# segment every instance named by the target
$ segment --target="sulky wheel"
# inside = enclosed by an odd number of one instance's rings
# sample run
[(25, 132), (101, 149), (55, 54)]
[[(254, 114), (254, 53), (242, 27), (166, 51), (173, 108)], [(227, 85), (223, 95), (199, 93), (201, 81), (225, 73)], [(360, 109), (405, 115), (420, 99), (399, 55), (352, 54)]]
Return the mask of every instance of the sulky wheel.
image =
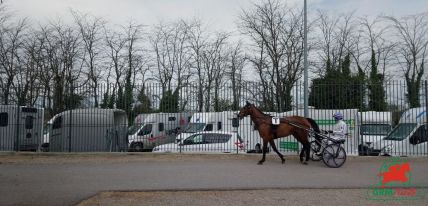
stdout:
[(333, 168), (338, 168), (342, 166), (345, 163), (346, 159), (346, 153), (343, 147), (339, 144), (333, 144), (326, 146), (326, 147), (323, 152), (322, 157), (323, 161), (328, 167)]

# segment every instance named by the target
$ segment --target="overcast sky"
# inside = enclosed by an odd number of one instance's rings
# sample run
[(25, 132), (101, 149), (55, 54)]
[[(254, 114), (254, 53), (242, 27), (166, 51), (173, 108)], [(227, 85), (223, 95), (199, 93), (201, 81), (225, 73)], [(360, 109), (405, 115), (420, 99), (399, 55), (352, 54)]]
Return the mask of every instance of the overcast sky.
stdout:
[[(90, 13), (96, 16), (102, 17), (115, 24), (120, 24), (132, 20), (145, 25), (152, 25), (161, 20), (170, 20), (174, 19), (198, 17), (205, 21), (214, 29), (223, 29), (227, 31), (234, 31), (237, 16), (242, 9), (249, 8), (253, 2), (258, 2), (262, 0), (4, 0), (5, 4), (16, 14), (21, 17), (28, 17), (36, 22), (44, 22), (50, 19), (59, 18), (66, 20), (70, 16), (68, 11), (71, 9)], [(352, 11), (356, 11), (358, 16), (375, 16), (380, 14), (384, 14), (400, 16), (428, 11), (428, 0), (308, 0), (309, 13), (319, 9), (328, 10), (337, 13)], [(290, 5), (303, 5), (303, 0), (282, 0)]]

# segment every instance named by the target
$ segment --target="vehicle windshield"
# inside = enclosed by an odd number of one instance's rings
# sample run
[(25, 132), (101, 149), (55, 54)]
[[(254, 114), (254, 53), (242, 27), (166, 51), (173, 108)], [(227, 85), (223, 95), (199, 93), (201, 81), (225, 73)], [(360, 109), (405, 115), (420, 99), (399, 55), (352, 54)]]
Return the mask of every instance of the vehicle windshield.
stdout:
[(408, 135), (409, 137), (410, 132), (412, 132), (416, 126), (416, 123), (401, 123), (396, 127), (394, 128), (392, 132), (388, 134), (388, 136), (383, 139), (386, 140), (397, 140), (399, 141), (405, 139)]
[(184, 133), (194, 133), (198, 132), (203, 131), (204, 128), (206, 124), (204, 123), (189, 123), (188, 127), (185, 129)]
[(128, 135), (134, 135), (138, 130), (141, 126), (143, 124), (135, 124), (128, 127)]
[(365, 125), (361, 125), (360, 132), (363, 135), (386, 135), (389, 133), (391, 129), (390, 125), (386, 124), (363, 124)]

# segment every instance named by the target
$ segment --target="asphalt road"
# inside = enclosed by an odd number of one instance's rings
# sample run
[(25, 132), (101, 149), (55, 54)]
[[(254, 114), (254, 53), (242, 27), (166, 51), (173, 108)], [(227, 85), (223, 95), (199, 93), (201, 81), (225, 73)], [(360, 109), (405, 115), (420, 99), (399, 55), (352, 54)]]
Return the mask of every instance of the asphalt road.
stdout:
[[(349, 158), (343, 167), (336, 169), (327, 168), (322, 162), (310, 162), (308, 166), (300, 164), (296, 157), (287, 157), (286, 164), (281, 164), (279, 159), (275, 156), (268, 156), (267, 161), (264, 165), (255, 165), (260, 155), (131, 155), (124, 155), (99, 154), (95, 155), (54, 155), (50, 156), (30, 155), (0, 155), (0, 205), (73, 205), (102, 191), (136, 191), (194, 190), (254, 189), (325, 188), (338, 189), (343, 188), (358, 189), (370, 187), (379, 181), (378, 172), (386, 158), (365, 158), (353, 157)], [(428, 158), (407, 158), (411, 168), (412, 182), (419, 187), (428, 187)]]

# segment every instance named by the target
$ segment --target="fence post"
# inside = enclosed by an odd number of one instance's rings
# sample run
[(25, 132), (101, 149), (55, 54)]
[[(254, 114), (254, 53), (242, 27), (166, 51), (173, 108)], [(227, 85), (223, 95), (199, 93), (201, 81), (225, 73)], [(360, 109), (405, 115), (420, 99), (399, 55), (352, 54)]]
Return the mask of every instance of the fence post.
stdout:
[(16, 144), (14, 146), (15, 151), (17, 151), (18, 152), (20, 148), (19, 132), (20, 130), (20, 114), (19, 116), (20, 111), (20, 107), (18, 104), (16, 114), (16, 141), (15, 139)]
[[(428, 88), (427, 84), (428, 82), (426, 79), (424, 83), (425, 83), (425, 111), (428, 112)], [(425, 129), (425, 133), (426, 131), (425, 137), (428, 137), (428, 130), (426, 127)], [(425, 149), (428, 149), (428, 145), (427, 143), (427, 148)], [(425, 150), (425, 154), (427, 151), (428, 150)], [(425, 116), (428, 116), (426, 113)]]
[[(68, 143), (69, 147), (68, 152), (71, 152), (71, 141), (72, 143), (71, 139), (72, 135), (71, 137), (72, 129), (72, 107), (73, 103), (71, 102), (69, 102), (69, 126)], [(72, 86), (73, 88), (72, 84), (70, 84), (69, 93), (70, 97), (70, 101), (73, 101), (73, 91)]]

